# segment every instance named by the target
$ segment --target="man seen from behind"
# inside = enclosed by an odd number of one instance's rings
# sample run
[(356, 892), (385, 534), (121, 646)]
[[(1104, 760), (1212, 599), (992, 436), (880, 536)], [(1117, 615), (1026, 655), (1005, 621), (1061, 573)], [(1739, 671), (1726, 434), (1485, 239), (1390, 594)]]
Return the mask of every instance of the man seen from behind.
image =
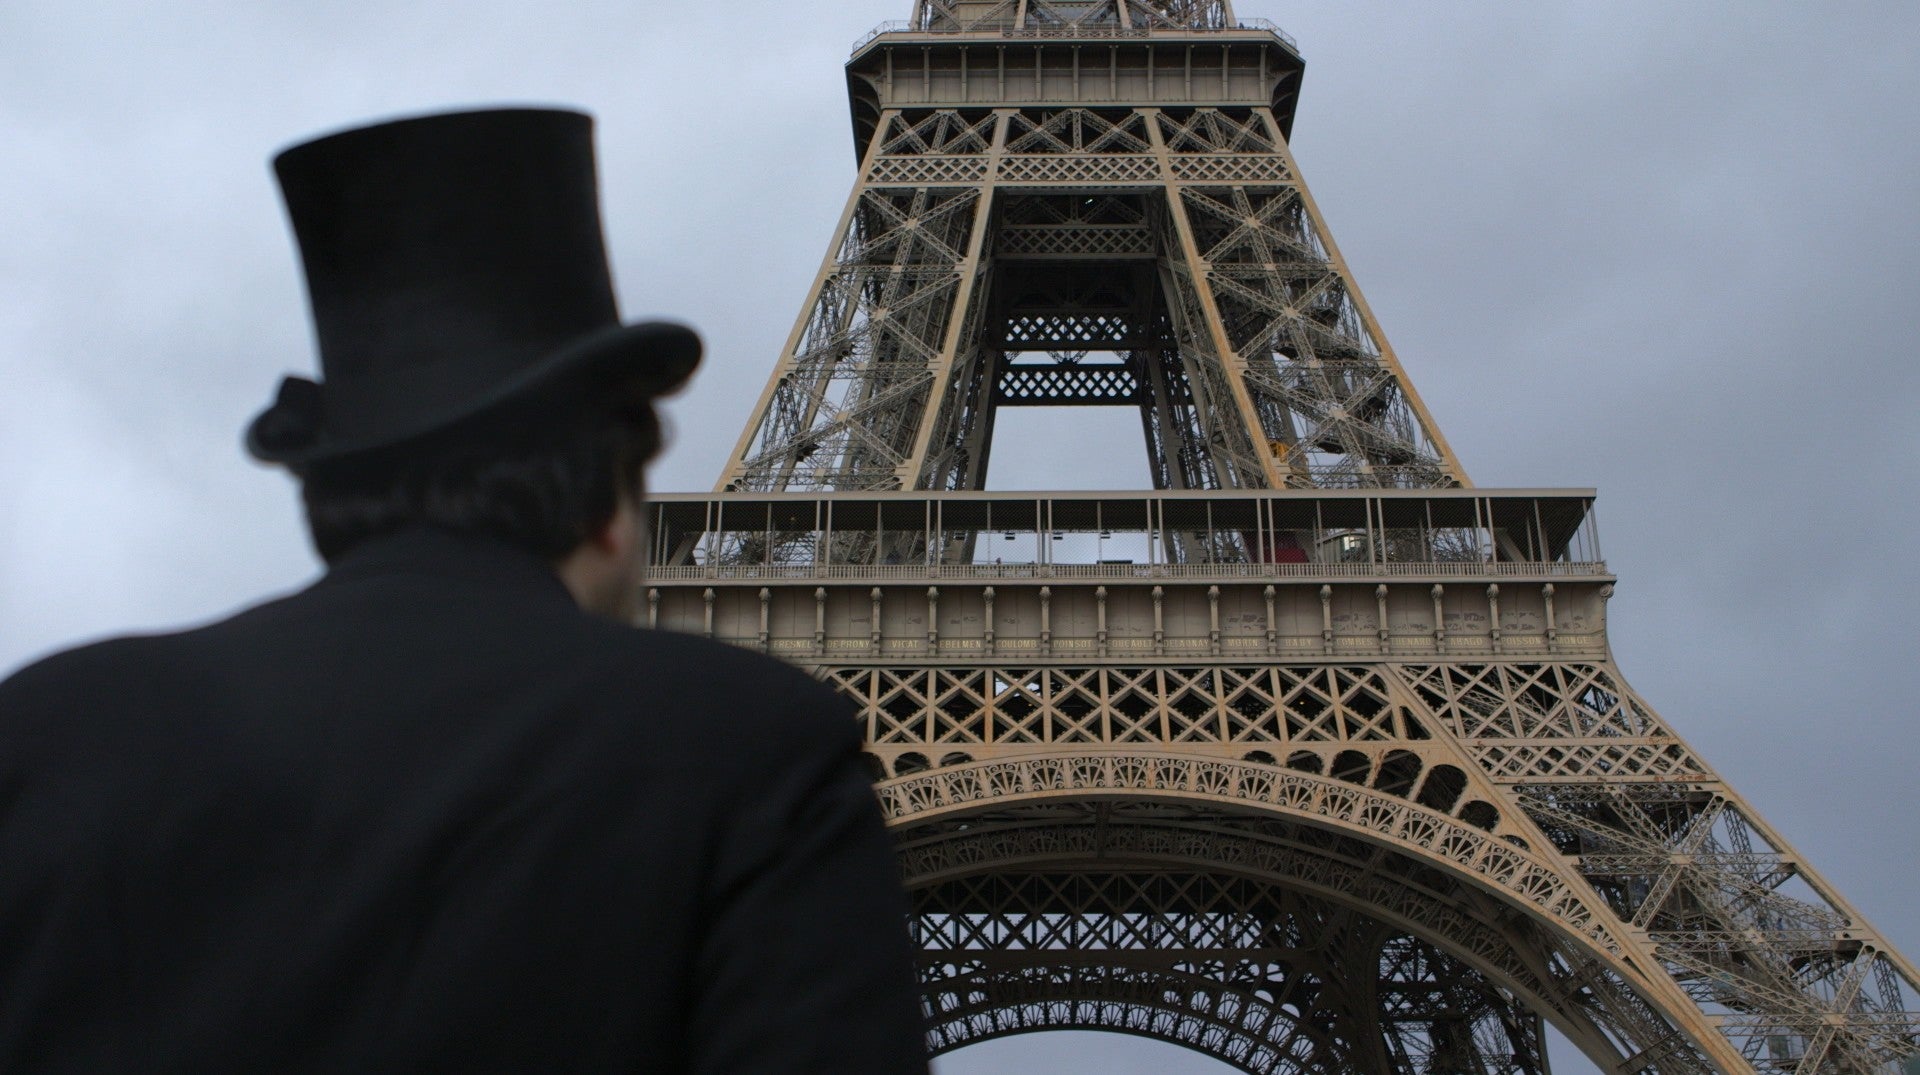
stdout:
[(248, 431), (249, 451), (296, 474), (325, 577), (308, 589), (194, 631), (111, 640), (52, 656), (0, 684), (0, 1072), (926, 1072), (903, 901), (847, 705), (791, 667), (709, 641), (628, 627), (643, 580), (642, 470), (661, 438), (652, 399), (681, 385), (700, 357), (697, 337), (678, 324), (619, 322), (605, 260), (588, 117), (573, 112), (517, 108), (433, 116), (361, 128), (291, 148), (275, 162), (306, 270), (323, 378), (290, 378)]

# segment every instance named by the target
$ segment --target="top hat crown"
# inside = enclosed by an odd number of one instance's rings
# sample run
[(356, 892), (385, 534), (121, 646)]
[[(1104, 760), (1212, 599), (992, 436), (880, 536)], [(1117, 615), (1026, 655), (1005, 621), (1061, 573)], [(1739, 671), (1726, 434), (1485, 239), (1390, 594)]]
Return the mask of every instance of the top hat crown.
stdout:
[(699, 359), (700, 342), (689, 328), (666, 322), (620, 323), (601, 230), (590, 116), (551, 109), (499, 109), (425, 116), (345, 131), (288, 148), (273, 161), (304, 265), (323, 378), (286, 378), (277, 400), (248, 429), (247, 448), (261, 460), (294, 466), (388, 448), (518, 403), (563, 405), (611, 393), (642, 397), (668, 392), (683, 382)]

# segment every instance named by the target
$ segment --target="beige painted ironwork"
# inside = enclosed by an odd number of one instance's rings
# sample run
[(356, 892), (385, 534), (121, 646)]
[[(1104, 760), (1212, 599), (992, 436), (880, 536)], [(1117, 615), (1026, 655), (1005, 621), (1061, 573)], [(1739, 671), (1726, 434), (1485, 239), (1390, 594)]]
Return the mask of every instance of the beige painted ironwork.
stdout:
[[(1908, 1074), (1920, 1068), (1920, 995), (1907, 962), (1629, 687), (1606, 642), (1607, 573), (1586, 490), (1472, 489), (1355, 286), (1285, 145), (1302, 63), (1291, 40), (1218, 0), (916, 0), (912, 19), (868, 34), (848, 64), (860, 171), (830, 252), (717, 492), (655, 498), (646, 622), (769, 652), (809, 669), (853, 701), (910, 888), (935, 1050), (1006, 1034), (1070, 1027), (1121, 1030), (1180, 1043), (1250, 1072), (1544, 1072), (1543, 1020), (1610, 1072)], [(1136, 493), (997, 493), (984, 489), (998, 407), (1116, 405), (1139, 411), (1157, 489)]]
[[(875, 34), (848, 65), (864, 159), (839, 232), (720, 488), (741, 491), (976, 488), (984, 484), (993, 411), (1000, 405), (1120, 403), (1139, 407), (1153, 451), (1156, 483), (1165, 488), (1434, 487), (1467, 483), (1353, 283), (1284, 145), (1300, 60), (1270, 28), (1236, 21), (1225, 3), (927, 3), (908, 26)], [(1127, 293), (1124, 309), (1087, 308), (1088, 295)], [(1091, 365), (1080, 361), (1094, 351), (1114, 357)]]

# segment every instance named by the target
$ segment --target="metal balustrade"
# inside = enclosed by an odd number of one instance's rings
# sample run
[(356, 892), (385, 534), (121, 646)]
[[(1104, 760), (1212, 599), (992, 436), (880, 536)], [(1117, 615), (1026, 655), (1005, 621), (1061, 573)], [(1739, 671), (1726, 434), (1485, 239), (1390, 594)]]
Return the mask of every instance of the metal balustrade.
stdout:
[(1312, 580), (1387, 578), (1611, 578), (1604, 561), (1475, 563), (1464, 562), (1342, 563), (1065, 564), (1061, 563), (979, 564), (836, 564), (796, 563), (748, 564), (711, 563), (649, 567), (648, 579), (660, 582), (697, 581), (870, 581), (1027, 579), (1115, 581), (1138, 580), (1229, 580), (1233, 579)]
[(1079, 493), (962, 491), (807, 494), (669, 494), (649, 499), (650, 561), (655, 579), (958, 579), (1035, 578), (1107, 580), (1590, 578), (1607, 576), (1587, 490), (1375, 490), (1189, 491)]
[(1229, 25), (1150, 28), (1130, 28), (1112, 24), (1064, 25), (1036, 25), (1020, 28), (1011, 26), (959, 27), (931, 29), (916, 26), (909, 20), (890, 20), (882, 22), (855, 41), (849, 51), (856, 54), (879, 37), (895, 33), (945, 37), (982, 36), (1018, 39), (1091, 39), (1147, 38), (1151, 36), (1182, 36), (1254, 31), (1271, 34), (1298, 56), (1300, 50), (1297, 40), (1270, 20), (1262, 18), (1241, 18)]

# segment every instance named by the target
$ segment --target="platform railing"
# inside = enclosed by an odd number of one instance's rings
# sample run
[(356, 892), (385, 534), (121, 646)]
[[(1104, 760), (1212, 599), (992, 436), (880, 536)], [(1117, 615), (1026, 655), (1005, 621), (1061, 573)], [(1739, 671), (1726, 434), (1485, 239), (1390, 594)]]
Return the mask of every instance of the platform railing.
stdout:
[(910, 20), (889, 20), (878, 25), (853, 43), (850, 53), (856, 53), (881, 36), (893, 33), (909, 33), (946, 36), (987, 35), (1016, 39), (1107, 39), (1148, 38), (1155, 34), (1178, 35), (1255, 31), (1270, 33), (1298, 55), (1298, 42), (1269, 19), (1245, 18), (1228, 25), (1213, 27), (1189, 27), (1158, 29), (1121, 27), (1117, 25), (1032, 26), (1017, 30), (1010, 26), (974, 29), (927, 29), (915, 27)]
[(1153, 564), (1139, 563), (1064, 564), (1060, 563), (972, 564), (739, 564), (717, 563), (648, 567), (646, 576), (652, 582), (820, 580), (872, 581), (946, 579), (1152, 580), (1265, 579), (1346, 579), (1426, 577), (1463, 578), (1579, 578), (1610, 577), (1604, 561), (1553, 562), (1236, 563)]

